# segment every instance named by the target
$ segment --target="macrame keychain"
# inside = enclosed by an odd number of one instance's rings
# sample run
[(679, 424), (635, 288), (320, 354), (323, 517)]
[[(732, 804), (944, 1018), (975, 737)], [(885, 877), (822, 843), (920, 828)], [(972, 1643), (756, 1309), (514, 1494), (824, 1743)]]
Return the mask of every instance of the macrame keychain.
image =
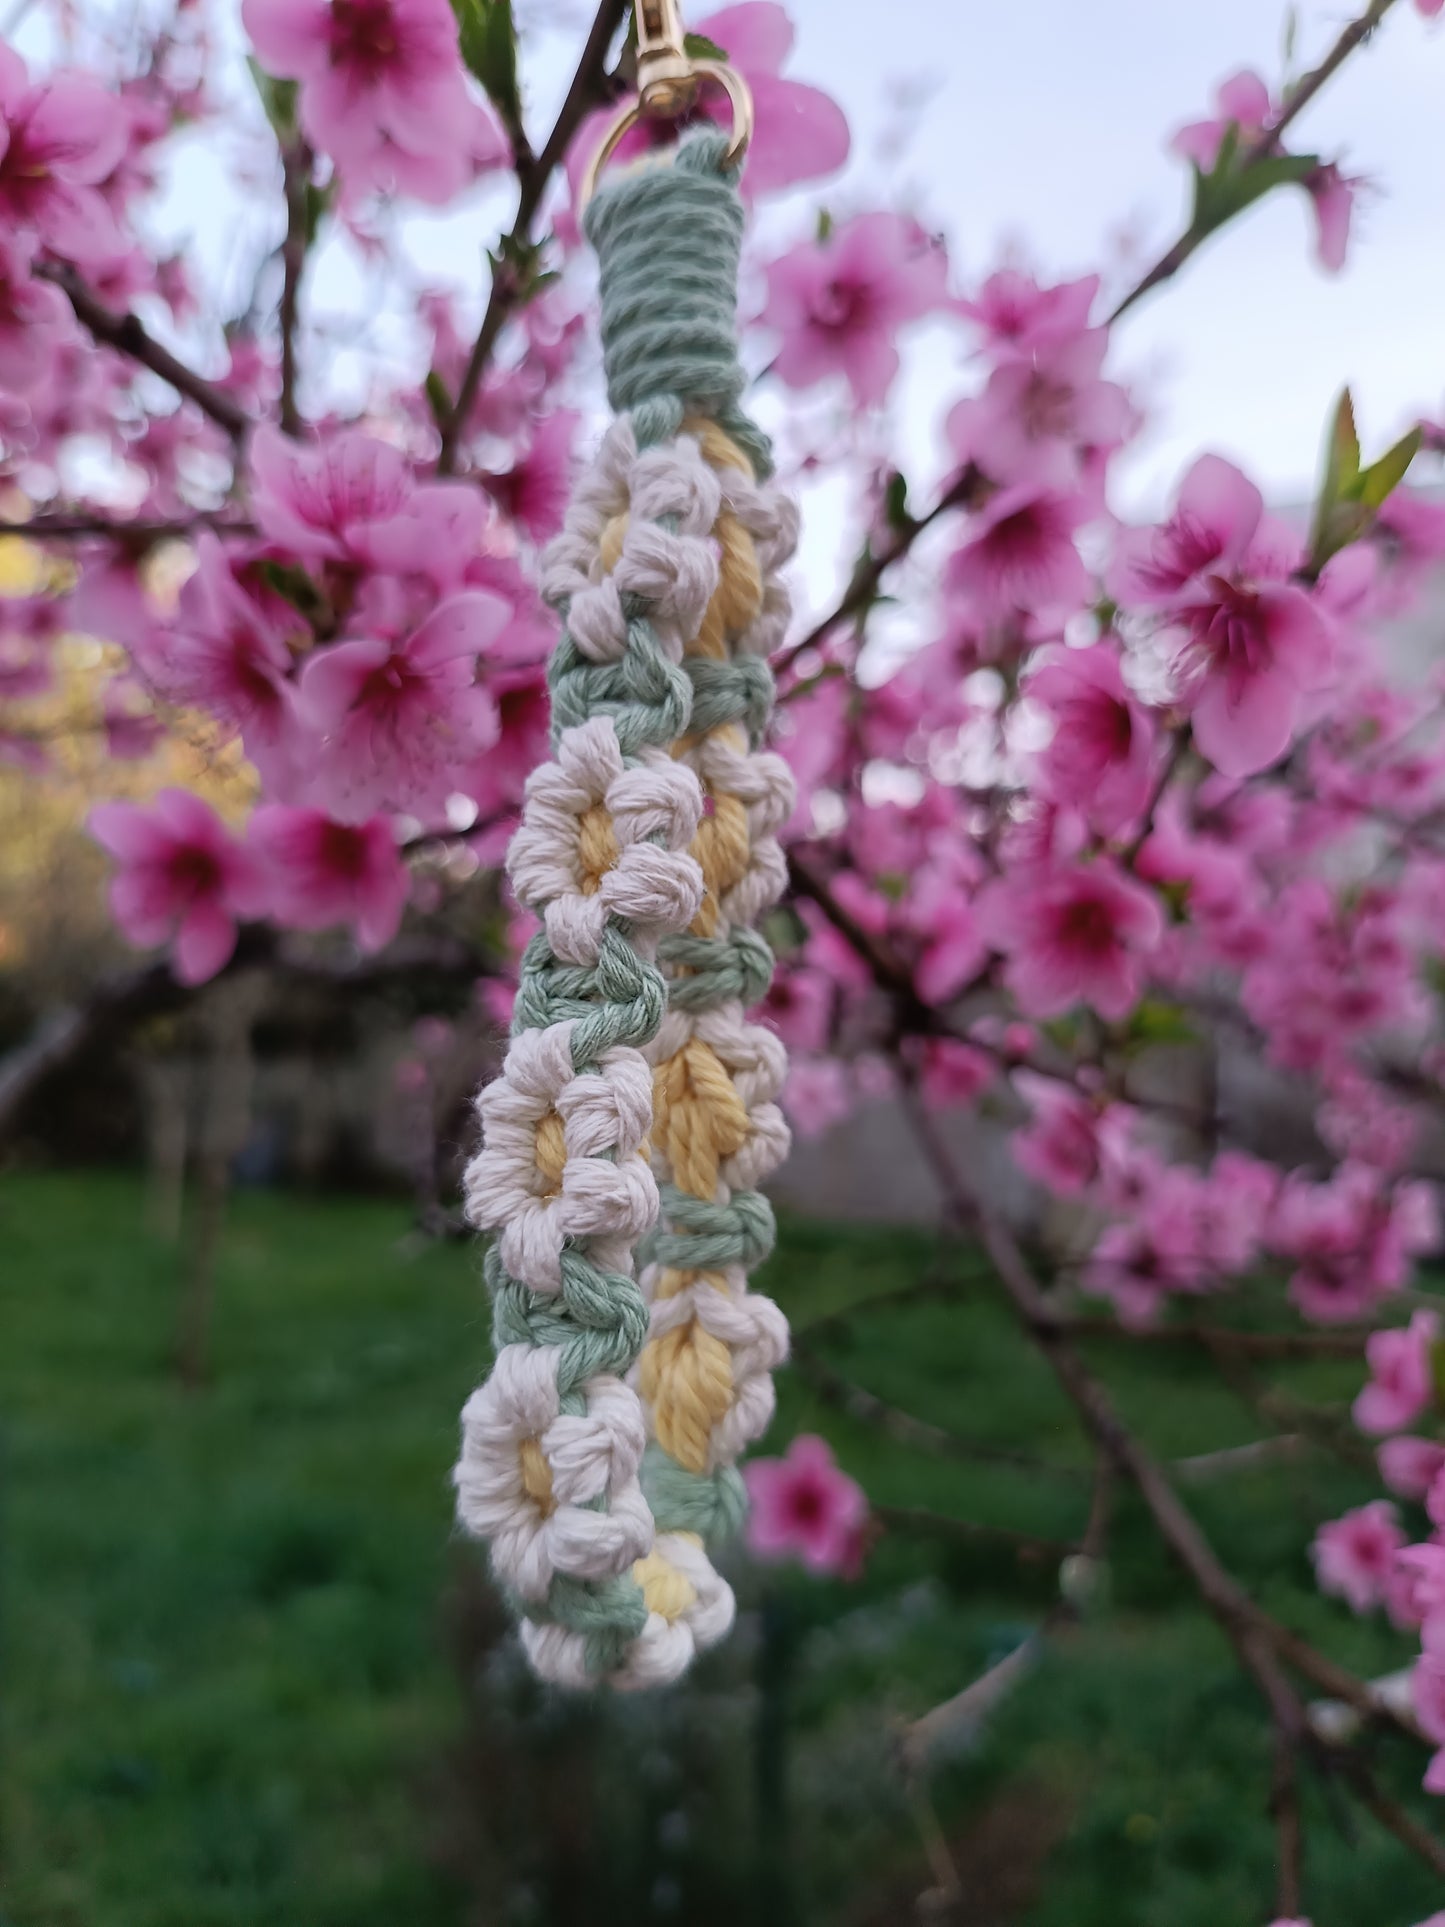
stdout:
[(735, 1459), (768, 1425), (788, 1328), (775, 1304), (748, 1289), (748, 1274), (773, 1247), (773, 1213), (756, 1186), (785, 1157), (789, 1134), (775, 1101), (787, 1067), (779, 1039), (743, 1014), (767, 991), (773, 959), (756, 923), (782, 893), (786, 867), (775, 834), (792, 809), (792, 778), (780, 757), (760, 748), (773, 704), (769, 657), (789, 621), (781, 570), (796, 544), (796, 508), (772, 487), (769, 443), (742, 411), (735, 308), (743, 216), (736, 180), (752, 124), (746, 83), (728, 67), (687, 57), (675, 0), (638, 0), (638, 96), (613, 125), (589, 171), (584, 200), (621, 137), (643, 114), (677, 116), (708, 78), (729, 94), (734, 130), (695, 129), (674, 149), (604, 183), (588, 202), (583, 226), (599, 260), (604, 363), (614, 419), (543, 564), (543, 593), (564, 624), (550, 667), (553, 758), (529, 778), (523, 821), (507, 856), (514, 891), (543, 923), (526, 950), (506, 1064), (478, 1099), (484, 1143), (465, 1174), (469, 1222), (497, 1234), (484, 1266), (494, 1303), (495, 1367), (465, 1408), (456, 1483), (461, 1524), (490, 1543), (494, 1571), (518, 1608), (525, 1646), (539, 1674), (570, 1685), (665, 1683), (731, 1628), (734, 1599), (708, 1555), (738, 1529), (746, 1505)]

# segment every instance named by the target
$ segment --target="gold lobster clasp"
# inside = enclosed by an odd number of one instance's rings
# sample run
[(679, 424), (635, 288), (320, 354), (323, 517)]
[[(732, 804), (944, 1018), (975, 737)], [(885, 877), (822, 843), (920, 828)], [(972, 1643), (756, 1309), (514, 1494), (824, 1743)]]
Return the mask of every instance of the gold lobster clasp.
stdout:
[(580, 200), (584, 208), (595, 191), (599, 176), (625, 135), (643, 119), (676, 119), (689, 112), (702, 85), (713, 82), (727, 94), (733, 115), (732, 135), (725, 161), (733, 167), (743, 158), (753, 130), (753, 101), (744, 77), (724, 62), (694, 58), (687, 52), (684, 25), (678, 0), (634, 0), (637, 86), (635, 95), (625, 103), (604, 136), (583, 177)]

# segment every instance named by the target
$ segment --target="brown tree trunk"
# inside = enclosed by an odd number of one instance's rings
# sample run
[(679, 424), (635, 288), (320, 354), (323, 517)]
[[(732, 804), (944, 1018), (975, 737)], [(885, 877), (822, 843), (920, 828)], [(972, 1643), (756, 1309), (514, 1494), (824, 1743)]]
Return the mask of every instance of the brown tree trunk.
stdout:
[(182, 1225), (185, 1172), (189, 1140), (188, 1113), (192, 1084), (192, 1065), (189, 1058), (181, 1055), (147, 1056), (142, 1074), (146, 1115), (147, 1155), (147, 1218), (153, 1234), (173, 1245), (179, 1242)]
[(224, 1228), (233, 1161), (244, 1145), (249, 1125), (253, 1062), (251, 1043), (252, 1025), (265, 988), (260, 973), (243, 972), (215, 987), (202, 1017), (209, 1045), (203, 1067), (202, 1109), (193, 1205), (184, 1260), (176, 1346), (177, 1369), (183, 1384), (199, 1388), (210, 1376), (216, 1264)]

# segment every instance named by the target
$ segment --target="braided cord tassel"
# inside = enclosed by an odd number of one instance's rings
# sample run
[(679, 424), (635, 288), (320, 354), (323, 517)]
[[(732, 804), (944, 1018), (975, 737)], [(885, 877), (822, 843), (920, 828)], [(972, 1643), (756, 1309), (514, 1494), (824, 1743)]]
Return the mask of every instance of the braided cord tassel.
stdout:
[(566, 1683), (635, 1685), (671, 1679), (732, 1624), (733, 1596), (711, 1566), (691, 1519), (666, 1508), (656, 1524), (639, 1482), (646, 1418), (629, 1378), (648, 1334), (648, 1310), (633, 1274), (636, 1245), (657, 1219), (658, 1192), (651, 1168), (652, 1076), (642, 1051), (656, 1039), (667, 1002), (658, 949), (687, 935), (704, 909), (704, 875), (695, 850), (707, 807), (693, 762), (668, 750), (689, 737), (694, 702), (736, 707), (737, 695), (706, 697), (696, 676), (698, 644), (718, 597), (728, 466), (711, 463), (683, 416), (723, 432), (752, 484), (749, 457), (765, 466), (768, 445), (741, 413), (734, 307), (743, 215), (733, 181), (722, 173), (725, 139), (707, 132), (679, 148), (675, 162), (614, 181), (592, 203), (586, 227), (599, 256), (608, 390), (618, 414), (544, 562), (543, 592), (565, 624), (550, 667), (554, 757), (529, 779), (523, 822), (507, 857), (516, 896), (543, 920), (523, 959), (511, 1044), (501, 1075), (478, 1096), (484, 1144), (465, 1174), (468, 1220), (499, 1234), (486, 1259), (497, 1353), (492, 1375), (467, 1403), (456, 1483), (462, 1525), (491, 1542), (492, 1563), (522, 1614), (524, 1645), (541, 1675)]

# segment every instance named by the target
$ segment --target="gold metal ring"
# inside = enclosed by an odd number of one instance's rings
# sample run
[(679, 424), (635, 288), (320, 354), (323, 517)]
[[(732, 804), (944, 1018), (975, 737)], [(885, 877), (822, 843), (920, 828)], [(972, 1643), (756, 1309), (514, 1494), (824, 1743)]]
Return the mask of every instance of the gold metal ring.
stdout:
[[(725, 157), (727, 167), (738, 166), (745, 154), (753, 134), (754, 110), (751, 91), (744, 77), (734, 69), (719, 62), (698, 60), (690, 63), (691, 76), (698, 81), (713, 81), (728, 95), (733, 121), (731, 138)], [(636, 96), (625, 104), (607, 131), (584, 173), (580, 189), (579, 212), (587, 206), (594, 194), (602, 171), (627, 133), (645, 120), (660, 118), (659, 112), (647, 106), (645, 96)]]

